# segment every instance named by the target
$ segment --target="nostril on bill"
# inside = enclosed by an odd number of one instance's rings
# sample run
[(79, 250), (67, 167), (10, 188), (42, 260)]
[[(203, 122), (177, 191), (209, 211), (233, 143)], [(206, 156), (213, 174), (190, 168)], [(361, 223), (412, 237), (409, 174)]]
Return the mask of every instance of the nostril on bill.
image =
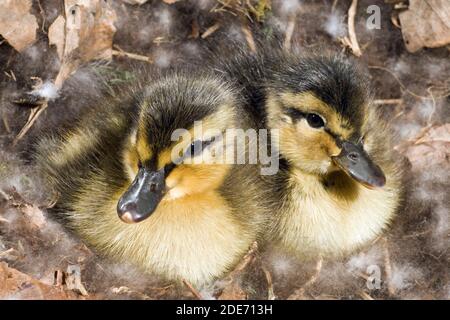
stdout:
[(348, 158), (354, 162), (356, 162), (359, 158), (358, 154), (354, 152), (352, 152), (348, 154)]

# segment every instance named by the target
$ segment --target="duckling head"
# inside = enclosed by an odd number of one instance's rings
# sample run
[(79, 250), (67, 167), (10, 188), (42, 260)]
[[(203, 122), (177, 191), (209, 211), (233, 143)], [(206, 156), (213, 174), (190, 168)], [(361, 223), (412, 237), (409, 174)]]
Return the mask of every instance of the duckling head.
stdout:
[(125, 223), (136, 223), (148, 218), (163, 202), (172, 201), (217, 189), (221, 184), (231, 166), (221, 161), (214, 161), (217, 154), (224, 151), (221, 138), (225, 129), (239, 125), (235, 107), (236, 103), (232, 89), (221, 81), (210, 76), (200, 76), (175, 74), (158, 81), (142, 89), (136, 100), (140, 110), (138, 118), (126, 141), (123, 153), (123, 164), (129, 178), (129, 184), (121, 196), (117, 206), (118, 215)]
[(278, 129), (278, 135), (280, 152), (292, 166), (306, 173), (323, 176), (339, 170), (343, 171), (356, 181), (369, 188), (384, 186), (386, 180), (383, 172), (380, 168), (371, 158), (364, 148), (365, 124), (367, 120), (370, 97), (367, 82), (351, 63), (338, 57), (313, 57), (299, 59), (295, 57), (286, 57), (282, 64), (278, 63), (271, 72), (267, 88), (267, 109), (268, 127)]

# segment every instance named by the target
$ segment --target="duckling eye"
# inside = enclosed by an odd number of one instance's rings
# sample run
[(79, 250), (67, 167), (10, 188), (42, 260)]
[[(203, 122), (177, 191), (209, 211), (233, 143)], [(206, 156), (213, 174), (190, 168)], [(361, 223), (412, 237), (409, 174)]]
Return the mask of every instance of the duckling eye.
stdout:
[(201, 154), (203, 150), (203, 143), (201, 140), (197, 140), (193, 142), (192, 141), (190, 148), (190, 155), (195, 157)]
[(321, 116), (318, 115), (313, 113), (309, 113), (308, 115), (307, 113), (306, 119), (309, 125), (314, 128), (319, 128), (324, 127), (325, 124), (324, 121)]
[(197, 140), (191, 143), (190, 147), (186, 150), (186, 155), (189, 156), (194, 157), (200, 155), (214, 140), (215, 139), (210, 139), (205, 141), (199, 140)]
[(143, 165), (142, 164), (141, 160), (138, 160), (138, 164), (137, 164), (139, 169), (142, 168)]

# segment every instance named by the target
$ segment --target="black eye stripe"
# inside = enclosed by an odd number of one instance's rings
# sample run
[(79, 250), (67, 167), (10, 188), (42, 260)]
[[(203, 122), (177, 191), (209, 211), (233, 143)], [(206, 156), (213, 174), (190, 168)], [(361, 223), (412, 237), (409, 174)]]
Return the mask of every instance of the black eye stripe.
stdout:
[(190, 153), (190, 156), (196, 156), (202, 153), (203, 149), (203, 144), (201, 140), (197, 140), (193, 142), (192, 142), (190, 146), (190, 148), (188, 148), (187, 152)]
[(294, 120), (298, 120), (305, 117), (306, 115), (307, 114), (297, 109), (293, 108), (286, 108), (285, 110), (285, 114), (292, 118)]
[(320, 128), (325, 126), (325, 122), (323, 118), (319, 115), (314, 113), (306, 113), (299, 110), (295, 108), (286, 108), (285, 110), (285, 114), (289, 116), (292, 119), (296, 121), (300, 119), (305, 118), (310, 126), (314, 128)]
[(191, 143), (190, 147), (185, 151), (186, 155), (191, 156), (197, 156), (201, 154), (210, 144), (214, 142), (214, 138), (207, 140), (204, 141), (200, 140), (195, 140), (195, 141)]

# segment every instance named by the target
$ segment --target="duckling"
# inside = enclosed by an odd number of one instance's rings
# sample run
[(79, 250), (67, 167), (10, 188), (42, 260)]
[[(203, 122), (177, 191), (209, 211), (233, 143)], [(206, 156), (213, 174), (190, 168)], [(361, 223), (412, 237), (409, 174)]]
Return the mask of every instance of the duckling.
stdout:
[(329, 257), (342, 257), (373, 241), (387, 228), (394, 218), (402, 199), (402, 169), (392, 150), (391, 136), (386, 125), (371, 103), (368, 82), (352, 63), (339, 56), (314, 55), (307, 57), (301, 57), (275, 49), (268, 50), (262, 46), (257, 54), (246, 53), (241, 49), (229, 60), (221, 62), (213, 68), (239, 84), (247, 94), (247, 108), (271, 133), (279, 143), (280, 169), (277, 174), (265, 182), (272, 186), (271, 201), (273, 217), (266, 239), (302, 258)]
[[(60, 196), (57, 205), (59, 215), (64, 217), (65, 224), (100, 253), (119, 261), (132, 263), (147, 272), (160, 275), (170, 280), (186, 280), (195, 285), (203, 285), (223, 275), (238, 262), (258, 236), (266, 221), (264, 200), (255, 194), (260, 183), (257, 165), (235, 165), (222, 161), (212, 161), (220, 151), (221, 136), (229, 128), (247, 128), (250, 124), (250, 118), (243, 115), (236, 90), (219, 78), (204, 72), (191, 72), (173, 71), (154, 79), (143, 80), (137, 88), (122, 90), (119, 96), (109, 98), (80, 121), (73, 128), (57, 137), (45, 138), (39, 144), (36, 158), (40, 167)], [(227, 151), (227, 144), (223, 143), (223, 152)]]

